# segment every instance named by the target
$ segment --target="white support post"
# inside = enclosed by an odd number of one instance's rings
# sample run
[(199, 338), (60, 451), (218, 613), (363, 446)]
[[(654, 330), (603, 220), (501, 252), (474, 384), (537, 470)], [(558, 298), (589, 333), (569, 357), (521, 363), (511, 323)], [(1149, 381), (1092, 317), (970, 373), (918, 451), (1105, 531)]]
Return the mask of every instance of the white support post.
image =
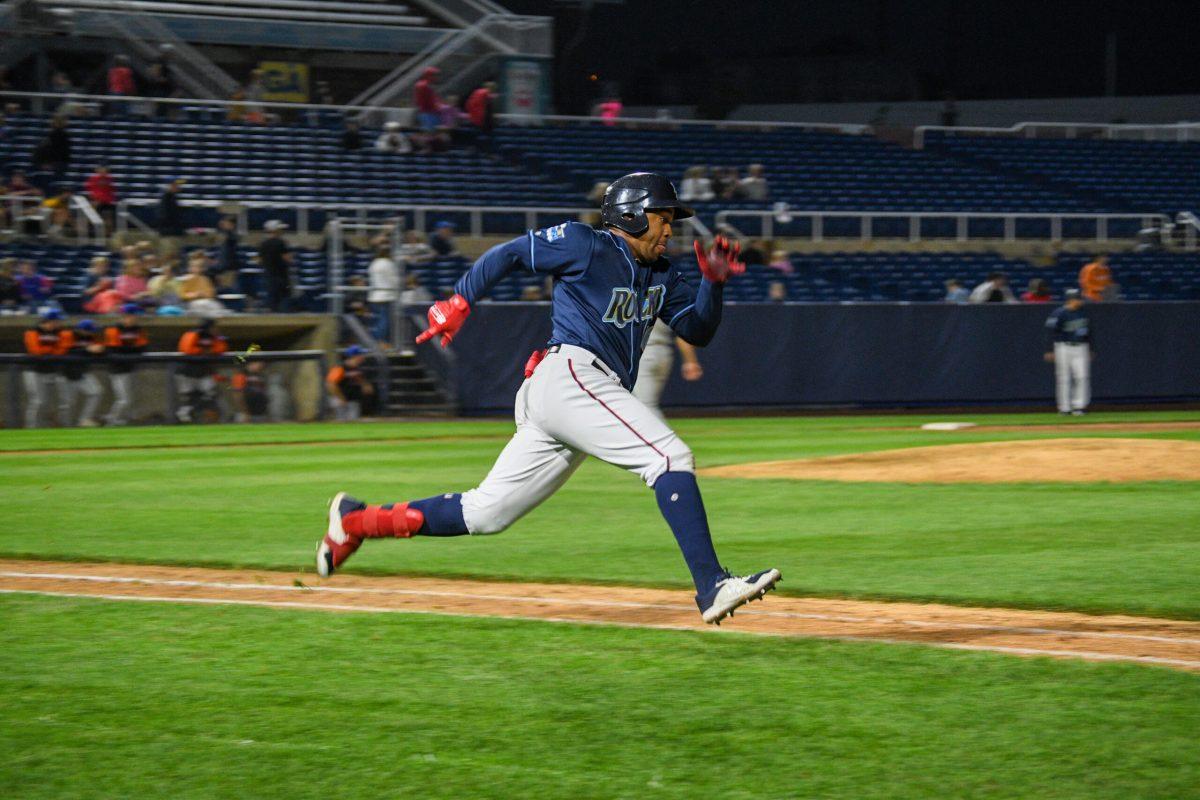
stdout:
[(823, 218), (819, 213), (815, 213), (810, 216), (811, 222), (811, 236), (813, 242), (823, 242)]

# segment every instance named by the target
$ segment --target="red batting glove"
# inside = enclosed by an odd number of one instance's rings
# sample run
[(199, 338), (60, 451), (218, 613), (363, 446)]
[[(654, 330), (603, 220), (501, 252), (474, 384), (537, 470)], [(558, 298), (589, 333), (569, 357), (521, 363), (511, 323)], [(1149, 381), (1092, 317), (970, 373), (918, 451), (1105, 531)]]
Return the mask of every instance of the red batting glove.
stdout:
[(449, 300), (439, 301), (429, 308), (427, 315), (429, 322), (429, 327), (417, 336), (416, 343), (420, 344), (436, 336), (441, 336), (441, 344), (444, 349), (452, 340), (464, 323), (470, 312), (470, 306), (463, 296), (455, 294)]
[(524, 376), (526, 379), (531, 378), (538, 366), (547, 354), (547, 349), (542, 349), (533, 351), (526, 363), (524, 369)]
[(722, 284), (732, 276), (742, 274), (747, 266), (739, 260), (740, 252), (740, 243), (730, 240), (723, 236), (717, 236), (707, 254), (702, 250), (699, 240), (694, 241), (695, 253), (699, 267), (704, 277), (714, 284)]

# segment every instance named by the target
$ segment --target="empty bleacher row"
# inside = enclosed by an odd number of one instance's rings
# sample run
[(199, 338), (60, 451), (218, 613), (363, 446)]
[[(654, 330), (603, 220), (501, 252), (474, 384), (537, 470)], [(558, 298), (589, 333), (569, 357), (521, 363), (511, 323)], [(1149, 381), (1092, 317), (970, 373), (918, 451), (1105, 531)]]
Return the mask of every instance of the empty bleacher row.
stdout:
[(1115, 208), (1171, 214), (1181, 211), (1200, 211), (1200, 143), (1192, 142), (1046, 139), (953, 135), (932, 132), (927, 135), (926, 148), (933, 152), (968, 160), (998, 172), (1042, 180), (1088, 194)]
[[(724, 297), (730, 302), (768, 302), (772, 283), (781, 283), (787, 302), (940, 302), (945, 294), (945, 281), (955, 277), (969, 289), (995, 271), (1005, 272), (1018, 295), (1034, 277), (1045, 280), (1055, 300), (1061, 299), (1063, 290), (1078, 285), (1079, 270), (1090, 257), (1072, 253), (1059, 255), (1051, 265), (1041, 265), (991, 252), (945, 253), (879, 253), (841, 252), (817, 254), (790, 254), (791, 274), (766, 266), (751, 265), (746, 274), (728, 284)], [(1110, 261), (1124, 300), (1200, 300), (1200, 274), (1194, 254), (1150, 252), (1114, 254)], [(119, 256), (101, 247), (77, 247), (30, 242), (0, 244), (0, 257), (33, 258), (42, 272), (55, 280), (55, 295), (69, 311), (77, 311), (88, 263), (94, 255), (109, 253), (115, 272), (120, 270)], [(295, 267), (305, 309), (324, 312), (328, 288), (327, 257), (323, 251), (298, 249)], [(435, 297), (446, 295), (471, 262), (462, 256), (452, 256), (409, 267), (419, 278), (422, 287)], [(543, 288), (544, 276), (518, 272), (499, 284), (490, 299), (499, 302), (518, 301), (527, 287)], [(365, 274), (372, 255), (364, 251), (347, 250), (344, 280)], [(675, 260), (694, 282), (700, 280), (694, 260), (688, 255)], [(242, 248), (242, 264), (250, 265), (255, 254), (253, 248)]]

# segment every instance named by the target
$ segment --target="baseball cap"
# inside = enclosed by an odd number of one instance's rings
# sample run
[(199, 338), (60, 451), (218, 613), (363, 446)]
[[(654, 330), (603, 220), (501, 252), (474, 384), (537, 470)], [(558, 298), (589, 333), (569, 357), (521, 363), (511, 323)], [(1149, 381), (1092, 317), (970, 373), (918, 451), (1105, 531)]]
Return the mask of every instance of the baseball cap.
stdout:
[(346, 358), (367, 354), (367, 349), (359, 345), (351, 345), (345, 349), (344, 354)]
[(263, 228), (267, 231), (273, 231), (284, 230), (288, 228), (288, 225), (280, 220), (274, 219), (266, 222)]
[(1070, 288), (1064, 291), (1064, 295), (1065, 299), (1076, 299), (1081, 297), (1081, 293), (1079, 289), (1074, 288)]
[(141, 307), (135, 303), (127, 303), (121, 306), (120, 311), (122, 314), (129, 315), (139, 315), (142, 311)]
[(43, 320), (62, 320), (64, 317), (63, 313), (58, 309), (53, 307), (45, 307), (40, 310), (40, 318)]
[(453, 222), (448, 220), (441, 220), (436, 223), (434, 227), (436, 229), (441, 228), (445, 228), (456, 229), (457, 225)]
[(82, 319), (76, 323), (76, 329), (93, 334), (97, 329), (96, 323), (90, 319)]

